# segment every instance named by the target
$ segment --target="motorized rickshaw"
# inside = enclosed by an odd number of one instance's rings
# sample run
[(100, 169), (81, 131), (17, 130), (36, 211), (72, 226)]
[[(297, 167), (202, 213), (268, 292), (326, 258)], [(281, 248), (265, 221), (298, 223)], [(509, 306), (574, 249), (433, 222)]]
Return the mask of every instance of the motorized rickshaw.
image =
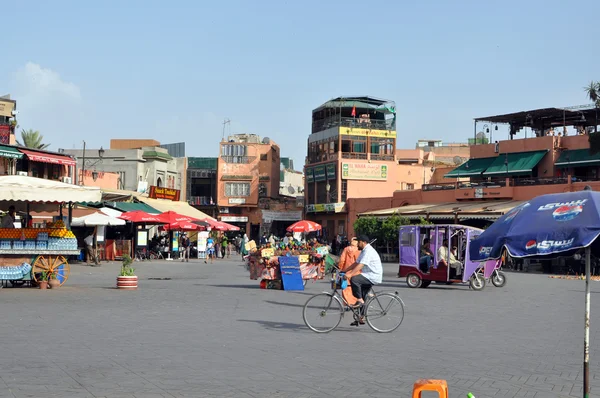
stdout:
[[(484, 264), (477, 262), (472, 262), (469, 258), (469, 243), (484, 231), (477, 228), (452, 224), (442, 225), (411, 225), (399, 227), (399, 277), (406, 277), (407, 285), (412, 288), (427, 288), (432, 282), (449, 284), (460, 283), (468, 283), (473, 290), (482, 290), (486, 283), (484, 276), (477, 271)], [(431, 254), (429, 261), (423, 250), (424, 242), (429, 242), (429, 250), (424, 250)], [(446, 240), (447, 242), (446, 250), (440, 250)], [(442, 262), (441, 253), (445, 253), (446, 258)]]

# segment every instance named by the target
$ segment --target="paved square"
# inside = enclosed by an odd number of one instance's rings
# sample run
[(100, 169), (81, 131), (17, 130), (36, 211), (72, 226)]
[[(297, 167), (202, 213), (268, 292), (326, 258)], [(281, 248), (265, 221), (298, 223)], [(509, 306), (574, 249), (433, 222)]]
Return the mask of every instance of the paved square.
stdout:
[[(346, 318), (335, 332), (321, 336), (305, 328), (300, 310), (310, 295), (328, 289), (326, 282), (309, 283), (305, 292), (259, 290), (257, 281), (251, 281), (240, 261), (219, 261), (212, 265), (196, 261), (188, 263), (174, 262), (135, 263), (140, 279), (139, 291), (118, 291), (113, 288), (119, 264), (115, 263), (96, 268), (74, 265), (68, 283), (58, 290), (0, 289), (1, 313), (0, 336), (0, 397), (341, 397), (411, 397), (412, 383), (419, 378), (447, 379), (451, 397), (465, 397), (469, 390), (477, 397), (581, 397), (584, 282), (550, 279), (543, 275), (509, 274), (505, 288), (487, 287), (479, 293), (465, 287), (433, 285), (426, 289), (409, 289), (395, 276), (397, 266), (387, 264), (383, 290), (397, 290), (407, 305), (403, 326), (391, 334), (377, 334), (366, 327), (352, 328)], [(592, 289), (591, 377), (593, 391), (600, 391), (600, 364), (597, 338), (600, 284), (595, 282)], [(171, 280), (148, 280), (158, 276)]]

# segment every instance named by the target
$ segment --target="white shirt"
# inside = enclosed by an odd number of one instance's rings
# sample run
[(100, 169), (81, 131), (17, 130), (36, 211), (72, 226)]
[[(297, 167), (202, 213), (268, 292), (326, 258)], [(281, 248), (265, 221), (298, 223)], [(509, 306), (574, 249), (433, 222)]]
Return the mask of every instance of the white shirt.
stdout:
[(382, 276), (383, 272), (381, 260), (379, 255), (375, 249), (369, 244), (364, 247), (359, 256), (356, 262), (364, 265), (361, 272), (364, 277), (374, 284), (382, 283)]
[(84, 239), (84, 242), (89, 246), (93, 246), (93, 242), (94, 238), (93, 235), (90, 235)]

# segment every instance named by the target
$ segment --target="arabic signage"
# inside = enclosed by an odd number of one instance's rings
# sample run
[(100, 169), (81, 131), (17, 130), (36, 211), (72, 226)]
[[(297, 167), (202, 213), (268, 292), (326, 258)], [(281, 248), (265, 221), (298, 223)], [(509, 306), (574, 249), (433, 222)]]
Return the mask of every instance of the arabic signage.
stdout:
[(326, 179), (326, 170), (325, 165), (314, 166), (314, 181), (318, 182), (321, 181), (325, 181)]
[(342, 178), (350, 180), (380, 180), (384, 181), (387, 180), (388, 170), (388, 166), (383, 164), (365, 163), (342, 163)]
[(359, 128), (340, 127), (340, 135), (368, 136), (372, 137), (391, 138), (396, 138), (396, 131), (390, 130), (375, 130)]
[(345, 202), (338, 202), (340, 203), (317, 204), (311, 204), (306, 206), (306, 213), (332, 212), (338, 213), (344, 211), (345, 206)]
[(180, 201), (180, 190), (162, 187), (152, 186), (151, 185), (149, 194), (149, 198), (158, 199), (164, 199), (174, 201)]
[(246, 203), (246, 199), (244, 198), (229, 198), (228, 203), (231, 204), (244, 204)]
[(326, 168), (327, 172), (327, 179), (330, 180), (335, 179), (336, 177), (336, 164), (334, 163), (329, 163), (331, 164), (327, 164)]

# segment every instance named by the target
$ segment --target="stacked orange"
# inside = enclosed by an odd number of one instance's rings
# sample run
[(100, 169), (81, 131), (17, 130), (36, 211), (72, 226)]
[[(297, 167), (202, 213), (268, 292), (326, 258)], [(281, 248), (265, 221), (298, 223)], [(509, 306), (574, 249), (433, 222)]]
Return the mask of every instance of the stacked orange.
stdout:
[(33, 240), (37, 239), (39, 233), (48, 233), (49, 237), (64, 238), (75, 238), (75, 236), (72, 232), (64, 228), (56, 229), (51, 228), (29, 229), (5, 229), (0, 228), (0, 239), (11, 240), (19, 240), (23, 238), (23, 237), (27, 240)]

